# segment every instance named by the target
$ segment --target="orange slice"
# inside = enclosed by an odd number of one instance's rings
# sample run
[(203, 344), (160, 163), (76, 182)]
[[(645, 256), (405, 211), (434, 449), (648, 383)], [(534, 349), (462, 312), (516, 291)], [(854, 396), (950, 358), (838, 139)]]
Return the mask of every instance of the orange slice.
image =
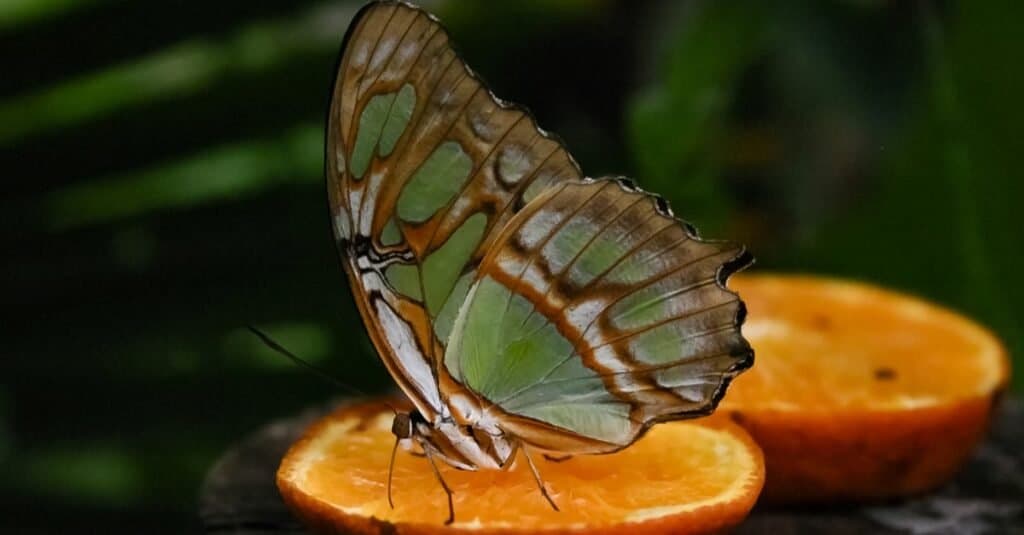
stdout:
[(741, 522), (754, 504), (763, 484), (763, 462), (759, 449), (742, 429), (724, 418), (657, 425), (638, 442), (616, 454), (578, 457), (559, 462), (545, 460), (538, 451), (531, 454), (561, 511), (553, 511), (541, 495), (522, 456), (506, 471), (463, 472), (441, 465), (442, 474), (454, 492), (455, 523), (445, 527), (447, 501), (426, 460), (400, 450), (396, 461), (393, 484), (394, 510), (386, 501), (388, 462), (394, 438), (389, 431), (393, 414), (384, 404), (372, 403), (341, 409), (314, 424), (284, 457), (277, 476), (278, 488), (291, 509), (312, 528), (323, 533), (538, 533), (637, 533), (714, 533)]
[(755, 349), (755, 366), (735, 380), (720, 407), (750, 432), (764, 451), (767, 466), (766, 499), (778, 502), (875, 499), (919, 493), (949, 480), (983, 435), (992, 414), (993, 402), (1008, 383), (1009, 367), (1006, 353), (996, 336), (970, 320), (926, 301), (863, 284), (807, 276), (736, 276), (729, 282), (747, 304), (749, 314), (743, 332)]

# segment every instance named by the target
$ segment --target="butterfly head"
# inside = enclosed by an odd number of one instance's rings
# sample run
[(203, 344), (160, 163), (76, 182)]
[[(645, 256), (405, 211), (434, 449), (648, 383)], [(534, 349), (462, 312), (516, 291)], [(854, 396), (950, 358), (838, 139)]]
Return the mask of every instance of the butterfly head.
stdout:
[(399, 439), (403, 439), (412, 438), (416, 431), (417, 424), (425, 424), (426, 421), (418, 410), (414, 410), (410, 412), (399, 412), (395, 414), (392, 425), (392, 433)]

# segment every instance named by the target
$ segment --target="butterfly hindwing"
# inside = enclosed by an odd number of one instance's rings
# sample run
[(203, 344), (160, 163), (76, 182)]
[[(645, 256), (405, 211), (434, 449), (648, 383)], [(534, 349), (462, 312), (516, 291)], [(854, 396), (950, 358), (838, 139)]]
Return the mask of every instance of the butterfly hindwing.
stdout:
[(703, 415), (713, 409), (731, 377), (751, 365), (752, 351), (739, 332), (744, 314), (742, 301), (724, 286), (728, 275), (750, 262), (742, 246), (700, 240), (691, 228), (673, 217), (665, 202), (620, 180), (566, 181), (526, 206), (508, 225), (480, 266), (466, 302), (459, 315), (444, 359), (445, 371), (495, 410), (500, 426), (536, 446), (563, 451), (606, 451), (627, 445), (654, 422)]
[(428, 419), (442, 407), (434, 372), (457, 313), (484, 253), (508, 220), (530, 200), (554, 184), (581, 177), (577, 164), (559, 142), (538, 128), (528, 112), (498, 100), (453, 50), (447, 33), (430, 14), (402, 2), (375, 2), (362, 10), (353, 23), (346, 40), (333, 93), (327, 135), (327, 177), (332, 220), (355, 298), (378, 352), (401, 387)]

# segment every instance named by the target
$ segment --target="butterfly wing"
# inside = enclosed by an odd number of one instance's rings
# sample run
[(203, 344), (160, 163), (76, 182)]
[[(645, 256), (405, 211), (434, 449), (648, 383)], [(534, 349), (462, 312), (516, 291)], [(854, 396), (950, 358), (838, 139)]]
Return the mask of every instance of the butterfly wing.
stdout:
[(664, 200), (638, 190), (624, 180), (567, 181), (532, 202), (513, 218), (480, 265), (465, 304), (458, 317), (444, 360), (446, 373), (477, 396), (502, 429), (540, 448), (581, 453), (611, 451), (632, 443), (640, 433), (656, 422), (702, 415), (713, 410), (731, 378), (752, 364), (753, 352), (739, 331), (745, 315), (742, 301), (724, 286), (728, 276), (752, 261), (741, 246), (700, 240), (691, 227), (674, 218)]
[(443, 410), (435, 373), (436, 355), (441, 355), (453, 322), (483, 254), (505, 223), (528, 201), (553, 184), (581, 176), (577, 165), (559, 142), (540, 129), (526, 111), (498, 100), (452, 49), (447, 32), (426, 12), (402, 2), (376, 2), (364, 8), (349, 27), (332, 96), (326, 143), (326, 171), (333, 228), (356, 301), (377, 350), (396, 381), (427, 418)]

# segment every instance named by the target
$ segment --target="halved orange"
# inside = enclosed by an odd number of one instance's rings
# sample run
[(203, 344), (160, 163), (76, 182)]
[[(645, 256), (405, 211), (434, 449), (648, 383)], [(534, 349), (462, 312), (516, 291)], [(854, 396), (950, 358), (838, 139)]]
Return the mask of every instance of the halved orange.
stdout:
[(865, 284), (805, 276), (749, 275), (735, 277), (729, 282), (747, 304), (749, 314), (743, 332), (755, 349), (755, 367), (735, 380), (720, 407), (750, 432), (764, 451), (767, 466), (766, 499), (777, 502), (878, 499), (913, 494), (928, 490), (948, 480), (966, 459), (985, 432), (999, 393), (1006, 387), (1010, 370), (1006, 353), (996, 336), (967, 318), (923, 300)]
[(741, 428), (723, 418), (657, 425), (637, 443), (615, 454), (577, 457), (560, 462), (548, 461), (536, 452), (532, 455), (560, 511), (554, 511), (542, 497), (525, 461), (518, 459), (508, 471), (463, 472), (441, 465), (442, 474), (454, 492), (455, 523), (445, 527), (447, 512), (446, 496), (425, 460), (399, 449), (393, 479), (394, 510), (389, 507), (386, 497), (388, 462), (394, 438), (390, 431), (392, 411), (381, 402), (342, 408), (313, 425), (285, 456), (277, 475), (278, 488), (291, 509), (312, 528), (323, 533), (516, 533), (714, 533), (739, 523), (754, 505), (763, 483), (763, 459), (757, 446)]

